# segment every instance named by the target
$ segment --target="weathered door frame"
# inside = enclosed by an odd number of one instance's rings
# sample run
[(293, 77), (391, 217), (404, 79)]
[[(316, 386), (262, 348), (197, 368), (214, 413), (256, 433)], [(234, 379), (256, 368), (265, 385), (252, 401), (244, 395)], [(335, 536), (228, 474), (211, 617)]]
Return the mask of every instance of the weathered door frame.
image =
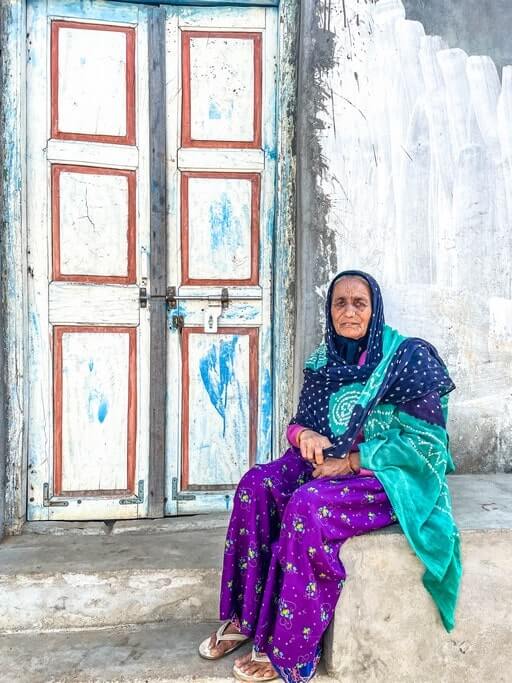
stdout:
[[(9, 0), (0, 7), (0, 80), (2, 91), (0, 126), (0, 151), (2, 162), (2, 191), (0, 208), (2, 236), (0, 245), (1, 287), (0, 313), (2, 341), (0, 395), (2, 409), (0, 437), (0, 534), (20, 532), (26, 516), (27, 446), (25, 425), (28, 419), (27, 360), (29, 351), (27, 341), (27, 233), (25, 209), (26, 175), (26, 0)], [(274, 255), (273, 296), (273, 317), (274, 331), (273, 346), (274, 388), (273, 457), (278, 453), (293, 394), (293, 356), (295, 315), (294, 296), (295, 274), (295, 130), (299, 0), (282, 0), (279, 7), (278, 129), (277, 196)], [(230, 4), (204, 1), (200, 4)], [(161, 502), (155, 501), (155, 513)]]

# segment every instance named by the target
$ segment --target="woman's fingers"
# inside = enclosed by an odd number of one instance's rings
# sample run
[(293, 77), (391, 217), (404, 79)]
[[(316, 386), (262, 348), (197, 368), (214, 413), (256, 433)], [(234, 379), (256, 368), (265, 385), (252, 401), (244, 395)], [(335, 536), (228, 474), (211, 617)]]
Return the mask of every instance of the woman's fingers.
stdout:
[(307, 460), (311, 462), (314, 461), (314, 448), (315, 450), (314, 440), (309, 440), (307, 443)]
[(324, 460), (323, 451), (323, 446), (321, 442), (315, 445), (314, 454), (314, 459), (316, 464), (319, 465), (323, 464)]
[(331, 446), (330, 441), (324, 436), (310, 432), (310, 433), (302, 435), (299, 440), (299, 444), (301, 455), (303, 458), (310, 462), (314, 462), (321, 465), (324, 461), (323, 449)]
[(304, 459), (309, 460), (310, 460), (309, 451), (310, 453), (310, 440), (308, 439), (305, 439), (301, 440), (301, 454)]

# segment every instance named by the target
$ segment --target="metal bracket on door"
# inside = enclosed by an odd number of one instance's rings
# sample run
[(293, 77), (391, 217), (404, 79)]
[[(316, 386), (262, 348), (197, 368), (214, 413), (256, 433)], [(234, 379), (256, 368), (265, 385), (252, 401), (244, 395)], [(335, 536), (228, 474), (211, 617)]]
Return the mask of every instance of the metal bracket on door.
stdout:
[(171, 306), (169, 303), (169, 291), (176, 288), (168, 288), (166, 294), (154, 294), (148, 295), (147, 288), (145, 287), (139, 287), (139, 301), (141, 308), (147, 308), (147, 306), (149, 299), (158, 299), (165, 300), (169, 304), (171, 308), (176, 308), (175, 304)]
[(44, 482), (43, 487), (43, 507), (64, 507), (69, 506), (69, 501), (61, 500), (50, 500), (49, 493), (49, 484)]
[(144, 502), (144, 480), (138, 480), (138, 490), (137, 495), (131, 498), (121, 499), (119, 500), (119, 504), (123, 505), (134, 504), (139, 504)]
[(195, 494), (178, 492), (178, 481), (177, 477), (173, 477), (172, 480), (171, 498), (174, 500), (181, 501), (195, 500), (196, 498)]

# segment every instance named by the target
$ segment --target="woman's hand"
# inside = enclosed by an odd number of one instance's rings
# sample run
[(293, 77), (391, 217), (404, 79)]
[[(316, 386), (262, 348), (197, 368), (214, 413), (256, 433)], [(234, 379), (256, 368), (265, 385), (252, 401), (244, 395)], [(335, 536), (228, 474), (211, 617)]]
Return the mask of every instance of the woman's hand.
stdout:
[(306, 429), (299, 433), (298, 442), (302, 457), (310, 462), (318, 464), (324, 462), (323, 449), (328, 448), (332, 445), (328, 438), (310, 429)]
[(360, 457), (358, 452), (352, 452), (346, 457), (341, 459), (335, 458), (327, 458), (323, 464), (316, 465), (313, 471), (312, 476), (315, 478), (320, 478), (324, 477), (329, 478), (339, 476), (344, 476), (350, 474), (354, 474), (358, 472), (360, 468)]

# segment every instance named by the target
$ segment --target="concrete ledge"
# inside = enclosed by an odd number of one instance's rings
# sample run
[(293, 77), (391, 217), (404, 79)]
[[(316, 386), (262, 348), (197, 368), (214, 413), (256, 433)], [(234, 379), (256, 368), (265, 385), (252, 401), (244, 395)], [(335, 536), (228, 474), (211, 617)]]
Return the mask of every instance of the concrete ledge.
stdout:
[[(464, 573), (455, 629), (449, 634), (444, 630), (434, 604), (421, 583), (423, 569), (398, 528), (387, 534), (376, 533), (352, 539), (343, 546), (342, 555), (348, 577), (326, 640), (325, 659), (328, 672), (347, 683), (369, 682), (390, 683), (417, 681), (424, 683), (486, 682), (495, 683), (510, 681), (510, 646), (512, 642), (512, 475), (479, 476), (465, 475), (450, 478), (456, 516), (461, 532)], [(482, 528), (487, 524), (495, 528)]]

